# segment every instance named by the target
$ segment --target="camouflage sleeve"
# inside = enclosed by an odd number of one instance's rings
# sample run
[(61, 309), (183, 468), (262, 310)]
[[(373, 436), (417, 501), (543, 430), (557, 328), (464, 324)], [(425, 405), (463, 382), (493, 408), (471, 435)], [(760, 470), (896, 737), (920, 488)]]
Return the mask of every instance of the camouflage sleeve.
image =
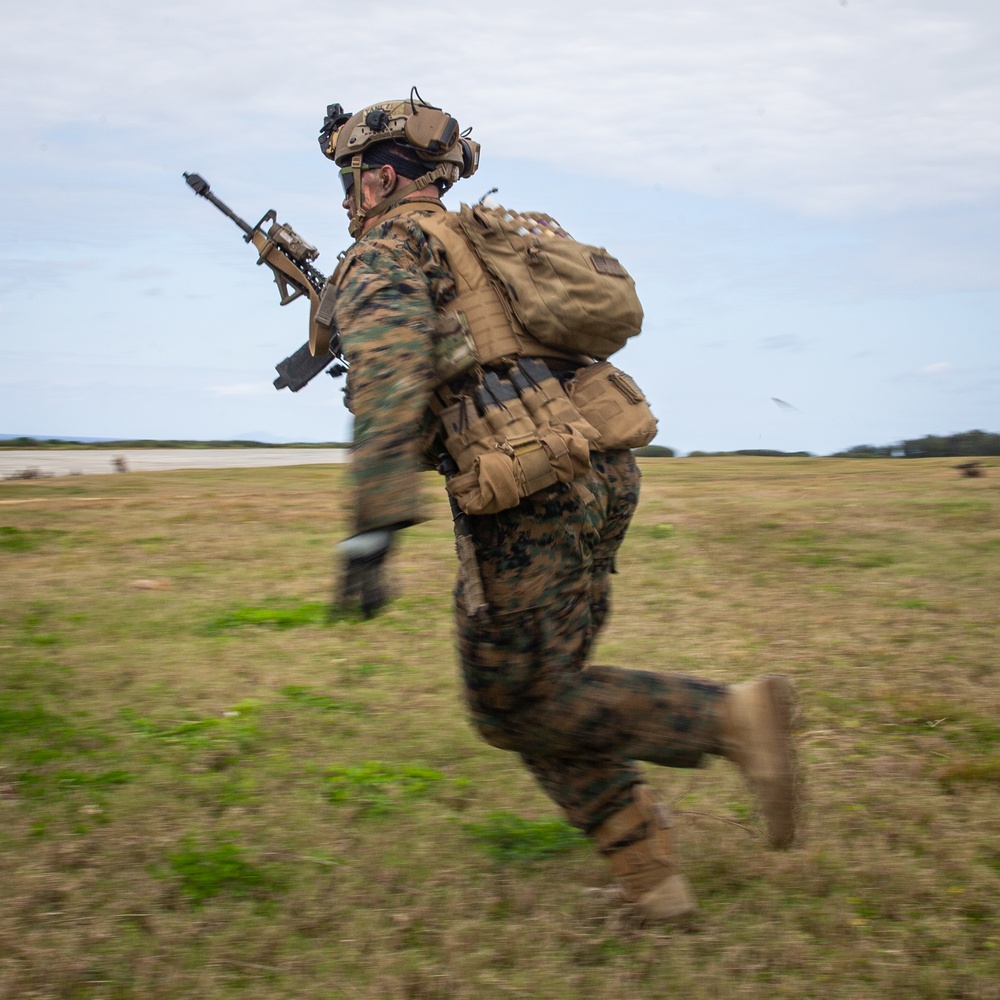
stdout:
[(420, 509), (421, 427), (426, 405), (434, 386), (431, 336), (436, 317), (431, 290), (412, 245), (412, 230), (386, 226), (357, 246), (346, 265), (337, 296), (336, 322), (350, 366), (349, 391), (355, 420), (352, 471), (355, 487), (355, 531), (364, 531), (387, 526), (404, 527), (424, 520)]

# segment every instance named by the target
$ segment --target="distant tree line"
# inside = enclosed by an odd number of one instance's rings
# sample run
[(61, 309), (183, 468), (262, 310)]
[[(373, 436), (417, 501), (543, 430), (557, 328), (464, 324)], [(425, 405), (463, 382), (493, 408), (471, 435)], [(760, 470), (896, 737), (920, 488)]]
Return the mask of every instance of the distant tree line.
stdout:
[(770, 449), (739, 449), (741, 450), (715, 452), (697, 451), (690, 452), (687, 457), (701, 458), (706, 457), (723, 457), (740, 456), (763, 457), (812, 457), (810, 452), (804, 451), (788, 452)]
[(859, 445), (838, 453), (832, 457), (863, 458), (900, 457), (909, 458), (945, 458), (1000, 455), (1000, 434), (986, 432), (981, 430), (972, 430), (947, 436), (927, 435), (918, 439), (906, 440), (890, 445), (877, 446), (869, 445)]
[[(910, 458), (1000, 456), (1000, 435), (976, 429), (947, 436), (932, 435), (881, 446), (865, 444), (834, 453), (831, 457), (846, 458), (878, 458), (901, 457)], [(346, 448), (351, 444), (341, 442), (278, 444), (244, 440), (207, 441), (150, 439), (82, 442), (66, 438), (44, 439), (23, 436), (0, 439), (0, 448), (87, 448), (108, 450), (130, 448)], [(688, 458), (743, 456), (795, 458), (814, 457), (807, 451), (789, 452), (771, 449), (742, 449), (730, 451), (690, 451)], [(675, 449), (660, 445), (649, 445), (633, 450), (635, 455), (642, 457), (675, 457)]]

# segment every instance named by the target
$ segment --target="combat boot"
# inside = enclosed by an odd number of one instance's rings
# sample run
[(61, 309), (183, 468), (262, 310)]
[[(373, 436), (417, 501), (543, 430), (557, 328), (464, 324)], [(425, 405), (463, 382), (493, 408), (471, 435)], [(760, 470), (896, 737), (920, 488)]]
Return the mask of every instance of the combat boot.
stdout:
[(767, 826), (770, 846), (785, 849), (794, 841), (797, 813), (797, 765), (792, 735), (794, 711), (794, 689), (791, 681), (784, 676), (770, 675), (730, 687), (721, 705), (721, 745), (723, 755), (739, 767), (758, 802)]
[(696, 909), (696, 902), (687, 879), (679, 871), (672, 852), (669, 833), (670, 821), (666, 808), (656, 800), (647, 786), (635, 785), (633, 802), (610, 817), (591, 834), (601, 852), (607, 857), (611, 870), (619, 882), (623, 898), (634, 905), (645, 920), (666, 922), (683, 920)]

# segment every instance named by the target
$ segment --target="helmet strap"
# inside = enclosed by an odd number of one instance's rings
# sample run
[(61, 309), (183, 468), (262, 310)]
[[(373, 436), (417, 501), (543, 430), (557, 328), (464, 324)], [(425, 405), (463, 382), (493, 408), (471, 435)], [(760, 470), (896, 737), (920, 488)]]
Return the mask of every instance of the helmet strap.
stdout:
[(358, 192), (356, 198), (352, 198), (354, 210), (349, 228), (350, 235), (355, 239), (359, 239), (366, 222), (383, 214), (410, 195), (421, 190), (439, 180), (444, 180), (450, 184), (454, 182), (454, 172), (456, 168), (452, 164), (442, 163), (394, 192), (372, 208), (366, 211), (361, 208), (360, 179), (360, 156), (356, 155), (352, 160), (355, 178), (355, 188)]
[(349, 224), (349, 235), (356, 241), (362, 233), (367, 214), (362, 205), (363, 196), (361, 182), (363, 170), (363, 157), (361, 153), (357, 153), (352, 157), (351, 164), (353, 183), (350, 194), (351, 210), (351, 218)]

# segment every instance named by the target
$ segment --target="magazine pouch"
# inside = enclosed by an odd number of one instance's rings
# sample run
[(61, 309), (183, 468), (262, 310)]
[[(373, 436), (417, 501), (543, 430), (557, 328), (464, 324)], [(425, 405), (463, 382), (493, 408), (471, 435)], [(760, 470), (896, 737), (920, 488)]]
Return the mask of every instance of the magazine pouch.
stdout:
[[(464, 512), (471, 514), (491, 514), (516, 506), (521, 500), (559, 482), (570, 482), (589, 471), (590, 440), (598, 435), (573, 409), (558, 383), (544, 365), (534, 369), (528, 359), (511, 369), (510, 379), (488, 371), (472, 394), (464, 394), (440, 413), (445, 446), (460, 470), (448, 479), (447, 488)], [(528, 361), (530, 375), (521, 367)], [(563, 405), (559, 403), (556, 393), (562, 396)]]
[(594, 446), (597, 451), (608, 451), (642, 447), (654, 439), (657, 429), (657, 422), (643, 393), (631, 377), (607, 361), (603, 361), (578, 370), (566, 388), (569, 400), (587, 422), (595, 428), (599, 436)]

